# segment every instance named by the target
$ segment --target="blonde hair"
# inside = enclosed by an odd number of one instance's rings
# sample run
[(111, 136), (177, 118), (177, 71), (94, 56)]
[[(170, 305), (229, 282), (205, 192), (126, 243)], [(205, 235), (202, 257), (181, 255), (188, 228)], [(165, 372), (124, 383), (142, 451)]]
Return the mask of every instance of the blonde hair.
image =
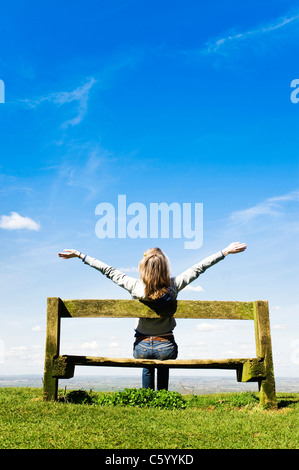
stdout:
[(169, 288), (171, 284), (170, 273), (170, 269), (169, 262), (167, 257), (160, 248), (149, 248), (144, 254), (142, 258), (139, 263), (139, 269), (140, 277), (143, 282), (145, 286), (145, 293), (146, 297), (153, 299), (157, 299), (161, 297), (165, 294), (169, 292)]

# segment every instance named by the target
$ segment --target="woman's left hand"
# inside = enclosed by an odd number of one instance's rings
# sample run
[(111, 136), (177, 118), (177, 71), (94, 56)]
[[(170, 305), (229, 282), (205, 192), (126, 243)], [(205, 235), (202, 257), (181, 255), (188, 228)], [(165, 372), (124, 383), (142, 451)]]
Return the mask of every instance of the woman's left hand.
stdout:
[(222, 249), (222, 253), (226, 256), (229, 254), (239, 253), (245, 250), (247, 247), (246, 243), (234, 242), (227, 247), (223, 250)]

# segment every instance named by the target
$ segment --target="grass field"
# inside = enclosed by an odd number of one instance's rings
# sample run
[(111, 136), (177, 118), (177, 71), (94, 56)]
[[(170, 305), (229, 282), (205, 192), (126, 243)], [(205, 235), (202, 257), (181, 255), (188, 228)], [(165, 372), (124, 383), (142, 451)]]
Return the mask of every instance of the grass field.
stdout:
[(267, 411), (260, 408), (256, 394), (248, 393), (219, 394), (187, 397), (188, 406), (184, 409), (161, 409), (149, 407), (123, 406), (53, 402), (42, 402), (42, 389), (34, 388), (0, 388), (0, 449), (7, 449), (299, 449), (299, 394), (278, 394), (279, 407), (277, 411)]

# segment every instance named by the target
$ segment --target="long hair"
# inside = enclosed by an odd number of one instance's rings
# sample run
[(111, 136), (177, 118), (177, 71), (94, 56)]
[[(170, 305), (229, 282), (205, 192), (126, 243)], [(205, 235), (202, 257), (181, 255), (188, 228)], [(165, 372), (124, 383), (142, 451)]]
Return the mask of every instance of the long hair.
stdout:
[(145, 286), (145, 293), (146, 297), (153, 299), (157, 299), (161, 297), (165, 294), (169, 292), (169, 288), (171, 285), (170, 272), (170, 268), (168, 259), (160, 248), (149, 248), (144, 254), (142, 258), (139, 263), (139, 269), (140, 277), (143, 282)]

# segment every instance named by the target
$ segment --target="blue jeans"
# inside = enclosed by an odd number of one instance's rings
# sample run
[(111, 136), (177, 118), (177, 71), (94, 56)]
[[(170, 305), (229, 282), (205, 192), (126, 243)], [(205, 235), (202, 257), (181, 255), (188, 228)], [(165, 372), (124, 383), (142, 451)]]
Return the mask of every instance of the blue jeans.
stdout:
[[(133, 354), (134, 358), (143, 359), (157, 359), (159, 360), (176, 359), (178, 354), (178, 347), (174, 340), (170, 341), (168, 340), (164, 341), (158, 340), (153, 340), (151, 336), (149, 341), (142, 340), (140, 341), (136, 340), (133, 347)], [(155, 389), (155, 367), (150, 367), (148, 368), (143, 368), (142, 377), (142, 387), (145, 388)], [(161, 368), (157, 367), (157, 390), (163, 389), (168, 390), (169, 374), (169, 367), (163, 367)]]

